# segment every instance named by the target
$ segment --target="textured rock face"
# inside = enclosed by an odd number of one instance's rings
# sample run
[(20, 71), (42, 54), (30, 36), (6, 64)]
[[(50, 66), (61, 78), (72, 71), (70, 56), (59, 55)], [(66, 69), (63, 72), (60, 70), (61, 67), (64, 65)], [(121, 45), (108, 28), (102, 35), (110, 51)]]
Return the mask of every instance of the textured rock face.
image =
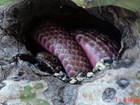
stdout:
[[(139, 44), (129, 49), (124, 53), (127, 57), (139, 59), (129, 68), (110, 69), (103, 72), (100, 72), (93, 77), (89, 79), (84, 80), (81, 84), (72, 85), (61, 81), (57, 78), (52, 76), (47, 76), (47, 73), (40, 71), (37, 67), (30, 63), (19, 59), (15, 61), (12, 60), (12, 57), (19, 53), (28, 54), (28, 51), (26, 50), (24, 45), (18, 43), (16, 39), (8, 35), (10, 34), (17, 35), (13, 28), (17, 29), (18, 27), (17, 33), (20, 33), (21, 28), (24, 22), (25, 27), (29, 21), (36, 17), (38, 17), (37, 12), (41, 15), (41, 10), (48, 10), (54, 9), (50, 0), (43, 0), (45, 1), (37, 0), (30, 0), (32, 1), (26, 0), (28, 1), (20, 1), (19, 5), (17, 2), (9, 3), (1, 7), (0, 12), (0, 29), (1, 27), (0, 36), (0, 81), (1, 79), (0, 86), (0, 104), (17, 105), (24, 105), (28, 104), (39, 105), (45, 104), (46, 105), (135, 105), (139, 105), (138, 101), (123, 100), (127, 98), (139, 99), (140, 95), (140, 81), (140, 72), (139, 70), (140, 66), (139, 55), (140, 55), (139, 51), (140, 47)], [(135, 26), (132, 20), (128, 18), (130, 15), (119, 10), (109, 6), (111, 12), (107, 12), (108, 7), (102, 10), (106, 11), (104, 17), (101, 16), (102, 18), (111, 16), (109, 18), (105, 18), (111, 21), (111, 23), (115, 24), (122, 32), (125, 37), (126, 33), (129, 36), (133, 35), (137, 37), (139, 43), (138, 33), (133, 33), (133, 29)], [(37, 8), (31, 8), (35, 6)], [(98, 15), (96, 16), (100, 17), (99, 13)], [(45, 5), (47, 4), (51, 7)], [(126, 61), (127, 63), (130, 61)], [(100, 12), (93, 12), (98, 13)], [(127, 37), (124, 38), (127, 39)]]
[[(121, 102), (122, 104), (123, 105), (134, 105), (134, 104), (138, 105), (139, 103), (139, 101), (131, 101), (135, 99), (139, 100), (139, 95), (136, 95), (138, 91), (136, 92), (133, 91), (139, 90), (139, 82), (138, 84), (139, 79), (136, 77), (134, 77), (136, 79), (131, 79), (134, 78), (132, 77), (137, 75), (134, 73), (138, 73), (139, 70), (137, 69), (139, 66), (138, 61), (134, 66), (133, 71), (132, 73), (132, 68), (128, 69), (124, 69), (124, 68), (116, 70), (110, 71), (110, 70), (106, 72), (107, 73), (103, 75), (102, 78), (100, 78), (96, 80), (95, 81), (90, 83), (86, 83), (78, 88), (78, 94), (76, 102), (76, 105), (112, 105), (120, 105)], [(132, 100), (130, 101), (129, 99), (131, 98)], [(128, 75), (123, 75), (126, 74)], [(137, 87), (136, 85), (137, 83)]]

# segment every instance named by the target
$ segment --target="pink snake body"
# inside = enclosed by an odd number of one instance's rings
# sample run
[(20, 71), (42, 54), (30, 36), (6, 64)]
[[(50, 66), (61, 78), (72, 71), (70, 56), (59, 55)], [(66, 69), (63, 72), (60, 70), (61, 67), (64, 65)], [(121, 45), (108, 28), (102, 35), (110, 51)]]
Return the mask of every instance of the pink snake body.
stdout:
[(83, 32), (81, 33), (75, 32), (74, 35), (75, 36), (71, 35), (61, 27), (52, 23), (44, 23), (39, 26), (33, 35), (35, 40), (43, 47), (52, 54), (56, 56), (59, 59), (63, 66), (67, 74), (71, 79), (71, 77), (75, 77), (79, 74), (82, 73), (86, 73), (92, 71), (92, 68), (95, 67), (96, 63), (100, 61), (103, 57), (109, 56), (115, 56), (117, 53), (117, 49), (118, 51), (117, 45), (114, 43), (107, 37), (95, 31)]
[(103, 58), (106, 57), (115, 57), (117, 55), (117, 51), (119, 50), (116, 44), (116, 43), (109, 39), (109, 37), (102, 34), (94, 30), (89, 30), (88, 32), (84, 32), (79, 34), (80, 33), (75, 33), (76, 39), (79, 44), (84, 50), (92, 66), (92, 67), (96, 67), (95, 66), (97, 63), (98, 62)]

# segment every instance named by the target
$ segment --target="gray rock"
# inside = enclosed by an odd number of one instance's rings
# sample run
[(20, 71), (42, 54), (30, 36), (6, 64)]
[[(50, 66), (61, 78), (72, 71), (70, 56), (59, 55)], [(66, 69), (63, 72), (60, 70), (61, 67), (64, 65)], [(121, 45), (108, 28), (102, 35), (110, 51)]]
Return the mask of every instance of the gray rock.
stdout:
[(102, 100), (106, 102), (110, 102), (111, 101), (115, 98), (116, 92), (117, 91), (113, 88), (108, 88), (106, 89), (105, 89), (102, 95)]
[(130, 84), (128, 80), (124, 78), (119, 79), (117, 82), (116, 82), (120, 88), (124, 89), (130, 85), (128, 84)]

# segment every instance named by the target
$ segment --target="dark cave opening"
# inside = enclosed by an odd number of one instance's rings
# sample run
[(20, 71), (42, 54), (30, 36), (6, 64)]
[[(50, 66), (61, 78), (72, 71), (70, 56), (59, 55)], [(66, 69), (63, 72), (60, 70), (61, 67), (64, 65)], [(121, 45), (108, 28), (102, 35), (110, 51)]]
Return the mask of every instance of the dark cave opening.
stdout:
[(60, 25), (64, 27), (66, 31), (71, 31), (79, 29), (85, 30), (88, 29), (94, 29), (106, 35), (107, 35), (120, 46), (121, 38), (121, 34), (119, 30), (114, 26), (110, 23), (109, 23), (97, 18), (97, 17), (93, 15), (88, 13), (87, 11), (82, 8), (78, 7), (74, 8), (70, 6), (66, 6), (65, 5), (61, 6), (56, 6), (56, 9), (53, 11), (48, 12), (50, 13), (43, 14), (40, 16), (36, 18), (33, 18), (28, 24), (24, 30), (24, 37), (25, 41), (24, 42), (28, 50), (30, 50), (32, 54), (36, 55), (37, 53), (41, 51), (45, 51), (45, 49), (44, 49), (39, 45), (32, 39), (31, 35), (33, 31), (40, 22), (47, 21), (51, 21)]

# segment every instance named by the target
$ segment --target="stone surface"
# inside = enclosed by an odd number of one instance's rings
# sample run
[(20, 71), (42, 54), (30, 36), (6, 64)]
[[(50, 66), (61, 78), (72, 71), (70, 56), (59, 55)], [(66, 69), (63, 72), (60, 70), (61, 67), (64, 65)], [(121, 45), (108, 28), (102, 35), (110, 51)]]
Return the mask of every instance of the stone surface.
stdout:
[[(12, 58), (19, 53), (24, 54), (29, 54), (29, 53), (23, 44), (19, 43), (14, 37), (10, 36), (11, 34), (19, 38), (18, 34), (21, 33), (21, 28), (25, 29), (25, 27), (31, 19), (36, 17), (41, 14), (39, 11), (43, 11), (42, 14), (48, 12), (44, 10), (49, 10), (53, 9), (52, 4), (49, 0), (44, 0), (51, 6), (49, 7), (42, 3), (42, 7), (40, 1), (34, 0), (23, 0), (25, 1), (11, 2), (0, 7), (0, 19), (1, 17), (0, 24), (0, 104), (5, 105), (26, 105), (30, 104), (35, 105), (139, 105), (140, 103), (138, 100), (140, 96), (140, 59), (136, 56), (140, 54), (138, 49), (139, 45), (131, 48), (126, 51), (129, 51), (123, 54), (126, 55), (130, 55), (126, 57), (129, 57), (135, 59), (133, 65), (127, 68), (123, 67), (114, 69), (111, 69), (94, 74), (92, 78), (88, 78), (79, 84), (73, 84), (66, 83), (53, 76), (48, 76), (37, 68), (32, 64), (28, 62), (21, 60), (22, 59), (14, 60)], [(119, 15), (119, 18), (117, 18), (115, 12), (111, 12), (111, 16), (105, 12), (105, 16), (109, 17), (111, 23), (116, 25), (120, 29), (122, 28), (122, 32), (125, 34), (131, 34), (133, 37), (133, 29), (132, 27), (133, 21), (129, 21), (131, 23), (127, 24), (127, 23), (128, 15)], [(127, 26), (128, 28), (123, 29), (121, 26), (125, 27)], [(139, 37), (137, 39), (136, 43), (139, 42)], [(32, 10), (35, 5), (34, 12)], [(126, 20), (124, 24), (122, 20)], [(116, 22), (120, 19), (119, 23)], [(37, 11), (39, 13), (37, 16)], [(24, 14), (26, 16), (23, 18)], [(22, 23), (24, 23), (23, 28)], [(135, 36), (138, 37), (136, 33)], [(18, 5), (14, 5), (18, 3)], [(14, 30), (14, 26), (16, 29)], [(126, 61), (127, 63), (130, 61)], [(45, 74), (45, 76), (41, 75)], [(40, 75), (37, 74), (40, 73)]]
[(127, 79), (123, 78), (120, 79), (116, 82), (120, 88), (121, 87), (123, 89), (124, 89), (129, 86), (129, 81)]

